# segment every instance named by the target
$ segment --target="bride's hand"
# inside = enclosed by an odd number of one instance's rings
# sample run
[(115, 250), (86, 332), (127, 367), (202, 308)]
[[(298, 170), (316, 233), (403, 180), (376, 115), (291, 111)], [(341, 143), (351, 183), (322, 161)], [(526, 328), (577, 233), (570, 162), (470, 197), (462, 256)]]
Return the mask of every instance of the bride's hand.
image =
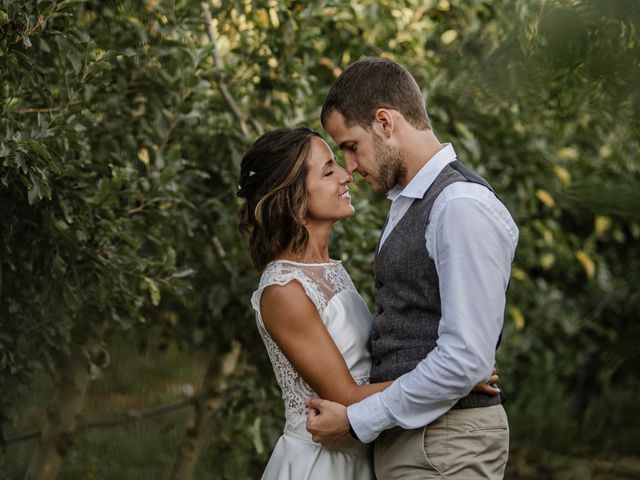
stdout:
[(499, 379), (495, 365), (492, 373), (488, 380), (484, 383), (479, 384), (474, 387), (473, 391), (490, 395), (496, 395), (500, 393), (500, 390), (497, 386)]

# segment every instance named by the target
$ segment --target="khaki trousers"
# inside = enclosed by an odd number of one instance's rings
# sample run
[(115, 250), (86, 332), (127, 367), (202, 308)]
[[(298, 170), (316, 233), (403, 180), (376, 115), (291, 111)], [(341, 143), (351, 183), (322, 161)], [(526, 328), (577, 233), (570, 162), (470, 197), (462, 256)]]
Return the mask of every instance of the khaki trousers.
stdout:
[(375, 443), (374, 450), (375, 473), (378, 480), (402, 479), (406, 480), (429, 479), (467, 480), (484, 479), (503, 479), (508, 456), (509, 436), (508, 420), (502, 404), (489, 407), (451, 410), (432, 423), (420, 429), (408, 430), (395, 428), (382, 433)]

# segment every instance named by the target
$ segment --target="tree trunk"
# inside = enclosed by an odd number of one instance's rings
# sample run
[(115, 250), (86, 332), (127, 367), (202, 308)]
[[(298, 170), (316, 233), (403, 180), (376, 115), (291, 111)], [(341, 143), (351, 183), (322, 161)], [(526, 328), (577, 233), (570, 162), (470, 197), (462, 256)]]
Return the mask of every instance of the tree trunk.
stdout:
[(184, 441), (176, 456), (169, 478), (171, 480), (189, 480), (192, 474), (203, 447), (208, 439), (212, 421), (215, 414), (220, 407), (222, 394), (227, 387), (227, 379), (235, 372), (240, 351), (240, 344), (235, 342), (230, 351), (223, 356), (215, 355), (210, 362), (204, 380), (201, 393), (197, 398), (194, 405), (194, 413), (186, 433)]
[(55, 479), (65, 456), (72, 446), (73, 440), (71, 436), (75, 428), (77, 416), (82, 409), (87, 388), (90, 381), (90, 364), (83, 351), (82, 347), (75, 345), (72, 349), (70, 355), (62, 364), (60, 371), (54, 400), (48, 409), (48, 418), (43, 428), (39, 443), (31, 459), (25, 480), (44, 480)]

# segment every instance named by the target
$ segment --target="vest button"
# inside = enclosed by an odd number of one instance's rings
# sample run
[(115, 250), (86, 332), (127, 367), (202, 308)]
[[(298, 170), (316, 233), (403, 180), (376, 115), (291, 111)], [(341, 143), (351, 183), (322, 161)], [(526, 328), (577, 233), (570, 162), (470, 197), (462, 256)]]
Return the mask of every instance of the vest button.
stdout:
[(374, 332), (372, 336), (372, 338), (375, 342), (376, 341), (380, 339), (380, 334), (378, 332)]
[(377, 305), (377, 314), (379, 315), (383, 313), (384, 312), (384, 308), (380, 305)]
[(378, 289), (380, 289), (383, 285), (381, 281), (377, 280), (375, 283), (375, 287)]
[(375, 358), (377, 359), (374, 359), (374, 365), (379, 366), (381, 364), (381, 360), (379, 358)]

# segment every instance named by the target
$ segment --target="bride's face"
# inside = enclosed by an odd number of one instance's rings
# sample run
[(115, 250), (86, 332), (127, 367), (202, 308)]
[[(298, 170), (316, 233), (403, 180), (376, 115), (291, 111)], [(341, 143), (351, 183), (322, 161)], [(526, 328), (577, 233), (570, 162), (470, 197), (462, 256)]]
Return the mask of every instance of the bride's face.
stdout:
[(310, 148), (308, 160), (308, 174), (306, 178), (306, 186), (308, 197), (308, 205), (307, 220), (325, 220), (334, 221), (351, 216), (354, 212), (347, 186), (352, 180), (352, 176), (337, 164), (332, 151), (322, 139), (314, 136), (310, 141)]

